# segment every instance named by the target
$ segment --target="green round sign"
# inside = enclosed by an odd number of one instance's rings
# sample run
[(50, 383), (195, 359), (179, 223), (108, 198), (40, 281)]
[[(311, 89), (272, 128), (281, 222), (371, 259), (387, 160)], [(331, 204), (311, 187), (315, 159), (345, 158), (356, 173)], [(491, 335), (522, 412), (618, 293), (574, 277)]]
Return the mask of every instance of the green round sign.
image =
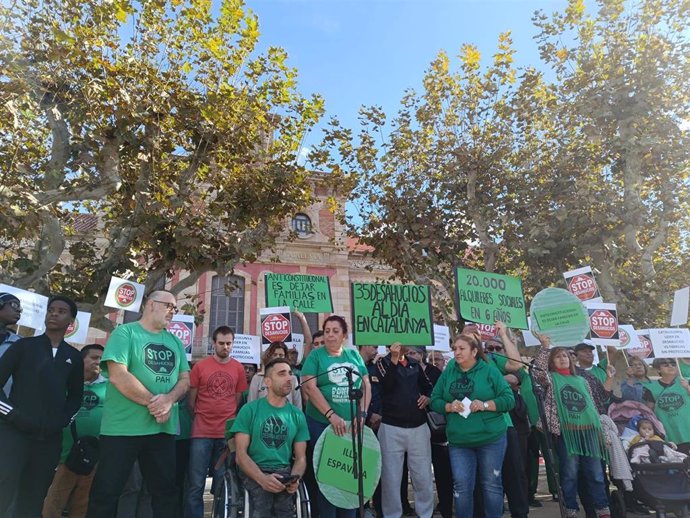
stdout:
[[(354, 509), (359, 506), (358, 491), (358, 481), (353, 474), (353, 463), (352, 440), (349, 430), (344, 436), (337, 436), (329, 424), (315, 444), (313, 459), (313, 467), (320, 490), (330, 503), (339, 508), (346, 509)], [(365, 426), (364, 430), (362, 455), (363, 475), (363, 489), (365, 502), (372, 497), (378, 483), (381, 473), (381, 455), (379, 443), (374, 433), (370, 428)]]
[(588, 313), (584, 305), (577, 296), (564, 289), (556, 288), (546, 288), (538, 293), (534, 298), (531, 305), (532, 330), (550, 337), (552, 346), (561, 346), (570, 347), (582, 342), (587, 336), (590, 329)]

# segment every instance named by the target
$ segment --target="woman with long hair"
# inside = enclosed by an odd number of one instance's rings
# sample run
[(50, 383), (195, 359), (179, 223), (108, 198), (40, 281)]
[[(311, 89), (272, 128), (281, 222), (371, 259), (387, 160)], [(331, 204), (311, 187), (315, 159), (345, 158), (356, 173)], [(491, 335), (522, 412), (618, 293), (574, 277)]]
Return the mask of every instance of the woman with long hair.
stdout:
[[(567, 349), (563, 347), (549, 348), (550, 340), (546, 335), (537, 335), (542, 345), (534, 361), (533, 375), (545, 389), (544, 406), (549, 431), (553, 436), (559, 463), (560, 482), (568, 518), (577, 518), (579, 509), (577, 501), (578, 489), (578, 473), (586, 484), (584, 491), (594, 507), (598, 518), (610, 518), (610, 514), (602, 467), (602, 460), (606, 460), (606, 446), (600, 420), (589, 385), (584, 378), (576, 374), (575, 367)], [(612, 377), (613, 368), (608, 366), (607, 376)]]
[(446, 414), (447, 422), (446, 429), (452, 474), (456, 518), (473, 518), (473, 493), (478, 473), (482, 492), (485, 518), (500, 518), (503, 513), (503, 488), (500, 476), (507, 444), (507, 423), (504, 414), (514, 407), (515, 401), (510, 387), (496, 367), (486, 361), (480, 342), (476, 337), (463, 334), (454, 339), (452, 346), (454, 360), (447, 365), (433, 390), (431, 406), (434, 411)]

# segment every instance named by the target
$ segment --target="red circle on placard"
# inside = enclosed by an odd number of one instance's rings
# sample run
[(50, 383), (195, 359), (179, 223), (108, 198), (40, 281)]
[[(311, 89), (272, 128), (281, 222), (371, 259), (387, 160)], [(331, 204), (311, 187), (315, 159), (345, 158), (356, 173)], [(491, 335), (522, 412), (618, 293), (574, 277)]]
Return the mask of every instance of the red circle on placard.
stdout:
[(75, 317), (75, 320), (71, 323), (69, 325), (66, 330), (65, 334), (65, 338), (69, 338), (73, 336), (77, 332), (79, 327), (79, 323), (77, 319)]
[(132, 305), (136, 299), (137, 295), (137, 291), (133, 284), (129, 283), (124, 283), (118, 287), (115, 294), (115, 298), (117, 302), (120, 306), (126, 307)]
[(290, 321), (281, 314), (270, 314), (262, 323), (262, 334), (266, 340), (273, 342), (286, 340), (290, 333)]
[(593, 333), (602, 338), (612, 338), (616, 333), (618, 329), (616, 317), (612, 313), (607, 310), (595, 310), (590, 316), (590, 326)]
[(568, 290), (575, 295), (581, 300), (588, 300), (595, 297), (597, 290), (596, 282), (592, 276), (580, 274), (581, 275), (576, 275), (569, 279), (568, 284)]
[(650, 339), (643, 335), (638, 335), (640, 345), (639, 347), (629, 348), (625, 351), (630, 355), (642, 359), (650, 358), (652, 356), (653, 350), (652, 344)]
[(168, 331), (173, 334), (180, 339), (185, 347), (192, 345), (192, 335), (191, 331), (188, 326), (183, 323), (179, 322), (171, 322), (167, 327)]

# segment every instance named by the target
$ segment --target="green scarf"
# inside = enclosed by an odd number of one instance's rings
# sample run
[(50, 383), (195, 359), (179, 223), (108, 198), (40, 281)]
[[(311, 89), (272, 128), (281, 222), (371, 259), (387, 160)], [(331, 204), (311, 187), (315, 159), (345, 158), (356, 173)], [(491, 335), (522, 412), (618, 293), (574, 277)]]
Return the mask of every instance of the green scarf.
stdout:
[(594, 403), (589, 393), (585, 379), (576, 375), (563, 375), (556, 372), (551, 372), (553, 388), (562, 435), (568, 452), (572, 455), (595, 457), (606, 460), (607, 454), (599, 416)]

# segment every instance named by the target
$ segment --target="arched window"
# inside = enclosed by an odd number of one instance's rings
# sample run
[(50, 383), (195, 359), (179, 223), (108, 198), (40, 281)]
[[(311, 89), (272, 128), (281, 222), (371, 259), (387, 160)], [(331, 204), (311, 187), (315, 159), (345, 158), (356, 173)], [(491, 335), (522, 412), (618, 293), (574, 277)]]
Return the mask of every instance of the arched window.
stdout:
[(293, 217), (291, 225), (293, 231), (300, 237), (306, 237), (312, 235), (312, 224), (311, 219), (307, 215), (302, 213), (298, 213)]

